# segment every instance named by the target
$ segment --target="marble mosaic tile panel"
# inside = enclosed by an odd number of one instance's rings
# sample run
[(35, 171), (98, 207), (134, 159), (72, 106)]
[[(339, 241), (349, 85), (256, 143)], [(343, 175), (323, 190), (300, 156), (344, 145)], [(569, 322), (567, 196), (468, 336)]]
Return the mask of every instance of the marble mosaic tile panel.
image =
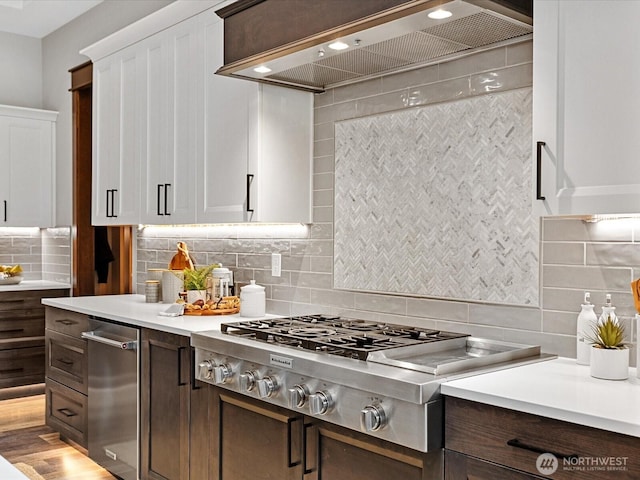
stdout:
[(539, 219), (532, 214), (531, 87), (335, 123), (334, 288), (340, 289), (413, 294), (435, 297), (525, 305), (539, 305)]

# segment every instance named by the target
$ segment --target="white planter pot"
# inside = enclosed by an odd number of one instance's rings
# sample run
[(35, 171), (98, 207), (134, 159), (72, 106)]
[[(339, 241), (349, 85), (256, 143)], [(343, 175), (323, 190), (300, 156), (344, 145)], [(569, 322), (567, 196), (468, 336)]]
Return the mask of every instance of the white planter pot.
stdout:
[(630, 351), (628, 348), (618, 349), (605, 349), (592, 347), (590, 361), (590, 373), (592, 377), (610, 380), (624, 380), (628, 378), (629, 372), (629, 363)]
[(193, 303), (198, 300), (202, 300), (206, 302), (207, 298), (207, 291), (205, 290), (188, 290), (187, 293), (187, 303)]

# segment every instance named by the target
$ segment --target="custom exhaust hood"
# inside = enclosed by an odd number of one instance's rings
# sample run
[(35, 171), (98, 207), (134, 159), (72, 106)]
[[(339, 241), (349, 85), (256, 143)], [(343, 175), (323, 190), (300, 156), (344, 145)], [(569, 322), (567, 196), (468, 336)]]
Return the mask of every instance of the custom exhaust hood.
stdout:
[[(531, 37), (533, 32), (531, 15), (506, 5), (520, 2), (493, 0), (414, 0), (332, 29), (224, 65), (215, 73), (319, 92), (330, 87), (361, 81), (377, 76), (420, 67), (498, 45), (519, 42)], [(437, 18), (447, 11), (448, 18)]]

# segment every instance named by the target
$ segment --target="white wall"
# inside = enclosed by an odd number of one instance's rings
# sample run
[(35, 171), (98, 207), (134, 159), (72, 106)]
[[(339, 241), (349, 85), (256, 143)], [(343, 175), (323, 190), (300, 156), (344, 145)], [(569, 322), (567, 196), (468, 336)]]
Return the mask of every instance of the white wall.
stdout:
[(42, 56), (41, 41), (35, 38), (0, 32), (0, 81), (0, 104), (10, 105), (33, 108), (42, 108)]
[(106, 0), (89, 11), (46, 37), (42, 41), (42, 108), (58, 111), (56, 147), (57, 151), (57, 178), (56, 182), (57, 200), (56, 218), (58, 226), (69, 226), (72, 220), (72, 108), (70, 88), (71, 83), (69, 69), (89, 61), (86, 56), (79, 54), (80, 50), (161, 8), (174, 0)]

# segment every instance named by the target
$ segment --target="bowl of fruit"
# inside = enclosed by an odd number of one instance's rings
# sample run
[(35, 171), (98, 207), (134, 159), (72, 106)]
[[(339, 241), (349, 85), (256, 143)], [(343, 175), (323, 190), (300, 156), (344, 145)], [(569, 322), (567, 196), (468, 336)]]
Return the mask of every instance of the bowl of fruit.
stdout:
[(23, 271), (20, 265), (9, 266), (5, 265), (0, 265), (0, 285), (4, 285), (19, 284), (23, 279), (22, 273)]

